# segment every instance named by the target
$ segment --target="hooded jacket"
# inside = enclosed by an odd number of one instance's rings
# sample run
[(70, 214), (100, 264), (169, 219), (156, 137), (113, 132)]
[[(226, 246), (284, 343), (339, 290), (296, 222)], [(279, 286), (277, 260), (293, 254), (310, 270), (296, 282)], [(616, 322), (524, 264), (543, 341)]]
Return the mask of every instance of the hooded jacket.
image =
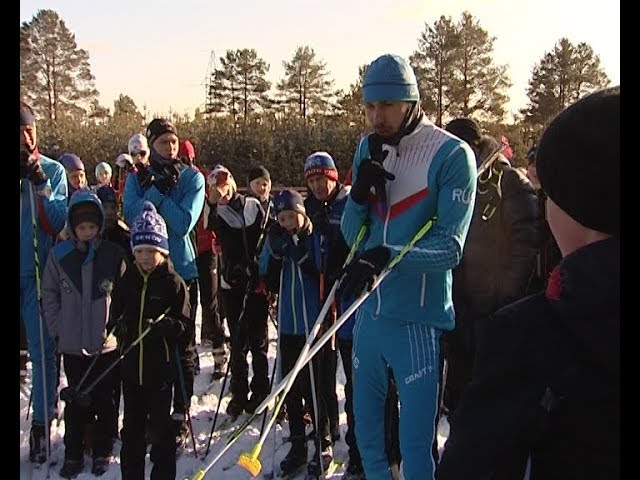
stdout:
[(439, 467), (438, 480), (502, 479), (505, 465), (520, 462), (522, 472), (530, 454), (534, 479), (591, 479), (620, 478), (620, 242), (617, 237), (587, 245), (566, 256), (552, 272), (546, 291), (523, 299), (500, 310), (480, 325), (472, 381), (451, 421), (451, 429)]
[(121, 246), (100, 238), (100, 233), (92, 241), (84, 242), (78, 240), (71, 226), (71, 215), (75, 206), (81, 203), (90, 202), (95, 204), (100, 213), (100, 232), (104, 230), (104, 214), (101, 202), (94, 193), (87, 189), (78, 192), (70, 199), (67, 220), (69, 239), (60, 242), (51, 250), (44, 270), (42, 284), (42, 312), (52, 337), (58, 339), (58, 352), (73, 354), (82, 354), (83, 349), (92, 353), (99, 351), (107, 352), (116, 349), (115, 337), (111, 337), (105, 342), (106, 336), (105, 327), (108, 319), (113, 287), (126, 269), (126, 255)]

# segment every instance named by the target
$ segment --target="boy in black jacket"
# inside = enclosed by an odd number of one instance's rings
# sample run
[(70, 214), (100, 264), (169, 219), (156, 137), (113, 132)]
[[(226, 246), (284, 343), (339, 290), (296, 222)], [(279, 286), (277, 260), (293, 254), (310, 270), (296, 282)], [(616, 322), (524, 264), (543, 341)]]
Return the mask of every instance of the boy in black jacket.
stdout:
[(564, 258), (552, 272), (545, 291), (525, 298), (503, 308), (480, 325), (472, 381), (452, 419), (450, 433), (439, 467), (438, 480), (522, 478), (528, 456), (531, 460), (531, 473), (536, 480), (555, 479), (620, 479), (620, 87), (613, 87), (588, 95), (561, 112), (547, 127), (540, 141), (536, 161), (542, 187), (547, 196), (546, 205), (549, 225)]
[[(142, 338), (124, 357), (121, 370), (123, 383), (124, 409), (121, 456), (121, 473), (124, 480), (145, 478), (146, 430), (147, 422), (152, 444), (150, 458), (154, 465), (151, 474), (152, 479), (176, 479), (176, 444), (170, 418), (173, 386), (178, 378), (176, 370), (179, 366), (177, 344), (179, 337), (190, 338), (190, 307), (188, 291), (185, 282), (175, 271), (169, 257), (169, 248), (166, 224), (151, 202), (145, 202), (141, 213), (133, 222), (131, 245), (136, 261), (125, 273), (121, 281), (115, 286), (111, 314), (112, 322), (117, 324), (119, 342), (123, 351)], [(164, 314), (160, 321), (154, 321)]]

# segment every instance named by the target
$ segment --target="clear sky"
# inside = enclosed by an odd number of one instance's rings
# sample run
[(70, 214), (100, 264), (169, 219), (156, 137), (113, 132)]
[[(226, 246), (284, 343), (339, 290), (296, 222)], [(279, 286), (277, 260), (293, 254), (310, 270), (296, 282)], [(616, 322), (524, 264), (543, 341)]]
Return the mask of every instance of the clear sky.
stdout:
[(205, 102), (206, 78), (213, 52), (217, 61), (229, 49), (252, 48), (271, 66), (266, 78), (275, 84), (284, 74), (282, 62), (291, 60), (297, 46), (308, 45), (314, 49), (318, 58), (326, 63), (337, 88), (347, 89), (357, 78), (358, 67), (384, 53), (395, 53), (408, 57), (416, 50), (421, 33), (442, 15), (451, 16), (456, 22), (465, 9), (478, 19), (482, 27), (495, 37), (494, 56), (496, 63), (507, 65), (512, 83), (510, 108), (514, 111), (526, 105), (526, 89), (533, 66), (564, 36), (575, 44), (585, 41), (600, 57), (602, 66), (614, 85), (620, 82), (620, 0), (427, 0), (106, 0), (20, 0), (20, 21), (30, 21), (39, 9), (51, 9), (56, 11), (76, 38), (77, 46), (89, 51), (91, 68), (102, 105), (112, 109), (114, 100), (122, 93), (130, 96), (141, 110), (145, 105), (150, 114), (174, 112), (191, 114)]

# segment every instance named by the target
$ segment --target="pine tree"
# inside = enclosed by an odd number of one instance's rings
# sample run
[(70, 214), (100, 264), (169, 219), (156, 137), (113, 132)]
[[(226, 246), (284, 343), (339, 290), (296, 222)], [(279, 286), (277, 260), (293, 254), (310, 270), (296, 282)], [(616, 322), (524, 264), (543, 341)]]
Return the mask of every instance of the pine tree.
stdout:
[(214, 70), (210, 91), (210, 107), (207, 113), (222, 112), (231, 113), (235, 123), (237, 114), (242, 114), (242, 121), (245, 126), (251, 113), (265, 107), (266, 100), (264, 94), (270, 89), (270, 83), (264, 78), (270, 67), (265, 61), (258, 57), (256, 50), (252, 49), (239, 49), (235, 50), (227, 50), (225, 57), (220, 58), (221, 68)]
[(566, 38), (561, 38), (550, 52), (545, 53), (542, 59), (534, 67), (527, 91), (529, 105), (520, 112), (524, 115), (524, 122), (539, 134), (547, 123), (558, 113), (569, 105), (590, 92), (608, 86), (610, 81), (600, 65), (600, 60), (589, 45), (583, 42), (575, 46)]
[(455, 80), (450, 87), (450, 114), (455, 117), (471, 117), (484, 122), (499, 122), (503, 119), (508, 98), (505, 91), (512, 85), (506, 73), (506, 66), (495, 65), (492, 56), (495, 37), (490, 37), (487, 31), (482, 28), (477, 20), (468, 12), (463, 12), (462, 16), (456, 27), (458, 40), (457, 55), (454, 60)]
[(426, 111), (435, 112), (435, 124), (442, 127), (443, 117), (448, 114), (450, 107), (450, 92), (455, 80), (455, 63), (458, 56), (459, 37), (456, 27), (451, 18), (443, 15), (431, 27), (425, 23), (425, 28), (418, 41), (418, 48), (410, 58), (410, 62), (414, 69), (418, 82), (422, 106)]
[(51, 121), (56, 121), (66, 116), (83, 116), (96, 110), (98, 92), (94, 86), (94, 77), (90, 72), (89, 55), (86, 50), (78, 48), (74, 35), (54, 10), (39, 10), (29, 22), (22, 22), (20, 33), (20, 67), (21, 95), (39, 113)]
[(329, 77), (329, 73), (326, 69), (326, 64), (317, 58), (313, 49), (307, 46), (300, 46), (296, 51), (291, 61), (283, 63), (285, 70), (285, 77), (277, 86), (285, 102), (297, 106), (300, 115), (305, 121), (311, 112), (320, 113), (326, 109), (332, 94), (331, 89), (333, 82)]

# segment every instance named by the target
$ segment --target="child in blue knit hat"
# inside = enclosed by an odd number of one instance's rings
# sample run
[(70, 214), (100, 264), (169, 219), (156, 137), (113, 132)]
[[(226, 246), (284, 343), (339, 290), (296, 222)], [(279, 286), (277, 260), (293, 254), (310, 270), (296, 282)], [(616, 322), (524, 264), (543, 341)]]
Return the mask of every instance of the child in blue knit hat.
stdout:
[(179, 378), (180, 361), (176, 362), (178, 353), (177, 344), (180, 338), (191, 335), (189, 318), (190, 308), (189, 297), (185, 282), (175, 271), (169, 256), (169, 245), (166, 223), (151, 202), (144, 202), (141, 212), (132, 222), (131, 245), (135, 259), (134, 265), (126, 271), (121, 282), (114, 288), (111, 320), (118, 330), (119, 342), (123, 351), (142, 338), (122, 360), (122, 388), (124, 400), (124, 418), (122, 431), (121, 468), (122, 478), (145, 478), (146, 431), (147, 423), (152, 445), (150, 455), (153, 465), (151, 478), (176, 478), (176, 442), (171, 420), (171, 412), (173, 385)]
[[(268, 233), (266, 246), (261, 256), (262, 275), (268, 279), (280, 278), (279, 282), (271, 280), (267, 281), (268, 288), (278, 294), (279, 357), (281, 361), (281, 377), (291, 371), (320, 312), (319, 282), (320, 278), (311, 221), (307, 215), (302, 196), (294, 190), (287, 189), (279, 192), (274, 198), (274, 202), (278, 223), (272, 225)], [(306, 465), (309, 472), (320, 471), (319, 460), (323, 462), (322, 470), (326, 471), (333, 458), (332, 443), (324, 396), (318, 387), (318, 376), (320, 372), (320, 358), (319, 354), (300, 372), (286, 397), (285, 402), (289, 421), (291, 448), (280, 464), (282, 473), (292, 475)], [(315, 422), (315, 431), (320, 433), (316, 439), (316, 452), (307, 466), (307, 439), (305, 433), (304, 412), (305, 408), (311, 411)]]

